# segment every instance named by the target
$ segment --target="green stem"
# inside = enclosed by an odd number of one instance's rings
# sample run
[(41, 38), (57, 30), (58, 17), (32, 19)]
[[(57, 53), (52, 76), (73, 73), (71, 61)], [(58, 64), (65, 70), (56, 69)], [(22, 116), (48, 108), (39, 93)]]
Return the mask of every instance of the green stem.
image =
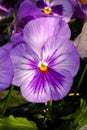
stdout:
[(48, 112), (48, 116), (50, 116), (52, 112), (52, 100), (51, 100), (47, 102)]
[(11, 94), (14, 88), (14, 86), (12, 85), (9, 91), (8, 95), (6, 99), (6, 101), (3, 108), (2, 115), (4, 115), (6, 111), (9, 100), (10, 100)]
[(75, 91), (75, 94), (76, 92), (79, 88), (81, 85), (83, 81), (83, 79), (85, 75), (87, 68), (87, 63), (84, 68), (83, 72), (79, 81), (77, 85), (77, 87)]

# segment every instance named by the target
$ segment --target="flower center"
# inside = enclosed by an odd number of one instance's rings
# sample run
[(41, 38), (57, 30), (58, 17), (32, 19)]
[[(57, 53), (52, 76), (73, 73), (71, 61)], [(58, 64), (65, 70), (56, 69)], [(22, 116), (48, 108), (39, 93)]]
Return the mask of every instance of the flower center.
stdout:
[(43, 10), (44, 13), (47, 14), (51, 14), (52, 13), (52, 9), (49, 7), (45, 7)]
[(38, 65), (39, 68), (41, 72), (47, 72), (48, 71), (48, 67), (47, 63), (43, 62), (40, 62)]

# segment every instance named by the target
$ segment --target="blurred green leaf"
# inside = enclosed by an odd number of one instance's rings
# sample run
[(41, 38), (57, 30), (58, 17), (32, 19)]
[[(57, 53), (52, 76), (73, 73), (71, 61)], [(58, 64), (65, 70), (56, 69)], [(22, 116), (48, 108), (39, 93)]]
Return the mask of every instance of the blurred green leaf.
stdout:
[(35, 114), (34, 117), (38, 119), (44, 119), (44, 116), (40, 114)]
[[(72, 120), (73, 121), (73, 128), (75, 128), (75, 130), (78, 130), (87, 123), (87, 106), (83, 107), (79, 109), (74, 113), (66, 116), (64, 116), (59, 119), (62, 119), (62, 120)], [(73, 130), (74, 130), (74, 129)]]
[(76, 130), (78, 130), (87, 123), (87, 106), (83, 108), (79, 111), (78, 112), (76, 116), (75, 115), (74, 124), (76, 126)]
[[(25, 103), (27, 103), (27, 102), (23, 97), (20, 91), (18, 90), (13, 90), (11, 94), (11, 97), (8, 104), (8, 108), (19, 106)], [(8, 91), (9, 90), (6, 90), (0, 93), (0, 106), (1, 108), (1, 104), (4, 103), (5, 103), (6, 97), (7, 99)]]
[(38, 130), (37, 126), (36, 125), (33, 121), (30, 121), (25, 118), (17, 117), (16, 118), (11, 115), (8, 117), (4, 118), (0, 118), (0, 130), (6, 130), (4, 129), (13, 130)]

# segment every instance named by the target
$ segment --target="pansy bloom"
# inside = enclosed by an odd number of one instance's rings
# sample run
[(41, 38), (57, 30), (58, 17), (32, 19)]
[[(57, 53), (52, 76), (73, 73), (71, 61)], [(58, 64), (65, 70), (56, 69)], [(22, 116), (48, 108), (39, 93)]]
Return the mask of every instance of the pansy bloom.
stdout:
[(41, 17), (53, 16), (62, 17), (66, 22), (70, 22), (69, 21), (73, 14), (73, 8), (71, 2), (68, 0), (51, 0), (53, 1), (47, 0), (38, 0), (35, 2), (34, 3), (29, 0), (25, 0), (25, 1), (21, 3), (17, 14), (16, 25), (18, 27), (23, 28), (26, 23), (31, 20), (36, 18)]
[(73, 14), (72, 18), (80, 18), (85, 19), (86, 18), (86, 14), (83, 12), (82, 7), (80, 2), (79, 1), (81, 0), (70, 0), (71, 3), (73, 7)]
[(10, 85), (12, 81), (13, 75), (13, 66), (11, 61), (9, 52), (5, 50), (1, 47), (0, 50), (0, 91), (2, 91), (8, 88)]
[(36, 6), (44, 13), (46, 14), (50, 14), (51, 15), (52, 14), (56, 16), (59, 15), (63, 17), (65, 17), (63, 18), (67, 21), (69, 21), (73, 13), (72, 5), (71, 4), (69, 0), (63, 1), (65, 0), (51, 0), (53, 1), (47, 0), (49, 1), (43, 0), (37, 0)]
[(63, 98), (69, 92), (73, 82), (73, 78), (76, 74), (78, 70), (79, 66), (79, 57), (75, 47), (74, 46), (70, 41), (69, 39), (70, 35), (70, 32), (68, 27), (66, 23), (55, 18), (49, 17), (51, 18), (38, 18), (27, 23), (28, 24), (24, 27), (23, 34), (24, 44), (22, 40), (17, 46), (16, 46), (12, 49), (11, 54), (11, 58), (13, 63), (14, 69), (14, 73), (13, 84), (14, 84), (21, 87), (20, 88), (22, 94), (25, 98), (27, 100), (31, 102), (46, 102), (50, 100), (58, 100)]

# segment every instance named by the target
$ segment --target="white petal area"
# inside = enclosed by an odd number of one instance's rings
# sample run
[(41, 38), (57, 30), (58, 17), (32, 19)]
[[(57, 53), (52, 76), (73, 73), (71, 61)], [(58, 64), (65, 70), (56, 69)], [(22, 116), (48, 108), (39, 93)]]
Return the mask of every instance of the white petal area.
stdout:
[(76, 75), (79, 68), (80, 62), (79, 54), (78, 54), (77, 50), (71, 41), (66, 38), (62, 36), (57, 36), (59, 37), (55, 37), (47, 41), (47, 43), (43, 46), (42, 51), (42, 57), (43, 61), (47, 62), (49, 67), (57, 71), (58, 72), (60, 70), (64, 69), (68, 71), (72, 74), (73, 78)]
[(68, 0), (52, 0), (51, 4), (49, 5), (51, 6), (53, 6), (62, 5), (63, 7), (64, 12), (63, 10), (63, 16), (64, 18), (63, 19), (67, 22), (69, 22), (73, 14), (73, 9), (70, 1)]
[(23, 32), (24, 40), (27, 44), (29, 44), (32, 49), (37, 53), (38, 53), (38, 55), (40, 54), (40, 50), (44, 43), (53, 36), (61, 34), (62, 36), (64, 33), (64, 36), (66, 32), (67, 33), (66, 37), (70, 38), (70, 30), (67, 24), (67, 23), (62, 20), (57, 18), (58, 17), (47, 17), (43, 18), (38, 18), (29, 22), (25, 27)]
[(21, 86), (22, 82), (23, 82), (27, 79), (32, 80), (34, 75), (35, 75), (37, 69), (38, 63), (38, 57), (32, 54), (31, 56), (28, 52), (30, 50), (25, 49), (27, 48), (23, 46), (25, 45), (19, 45), (15, 47), (11, 52), (11, 58), (13, 63), (14, 69), (14, 73), (13, 84), (17, 86)]
[[(72, 85), (72, 80), (73, 82), (71, 74), (68, 72), (63, 70), (62, 73), (63, 71), (62, 75), (60, 72), (59, 74), (53, 71), (52, 73), (41, 74), (40, 72), (36, 73), (36, 76), (34, 78), (31, 82), (29, 81), (28, 80), (23, 83), (20, 89), (21, 89), (22, 94), (26, 100), (30, 101), (31, 102), (35, 102), (39, 103), (39, 102), (41, 103), (46, 102), (50, 100), (59, 100), (66, 96), (68, 92), (69, 92)], [(60, 76), (61, 74), (61, 78)]]
[(43, 0), (49, 7), (50, 5), (51, 2), (50, 1), (52, 0)]

